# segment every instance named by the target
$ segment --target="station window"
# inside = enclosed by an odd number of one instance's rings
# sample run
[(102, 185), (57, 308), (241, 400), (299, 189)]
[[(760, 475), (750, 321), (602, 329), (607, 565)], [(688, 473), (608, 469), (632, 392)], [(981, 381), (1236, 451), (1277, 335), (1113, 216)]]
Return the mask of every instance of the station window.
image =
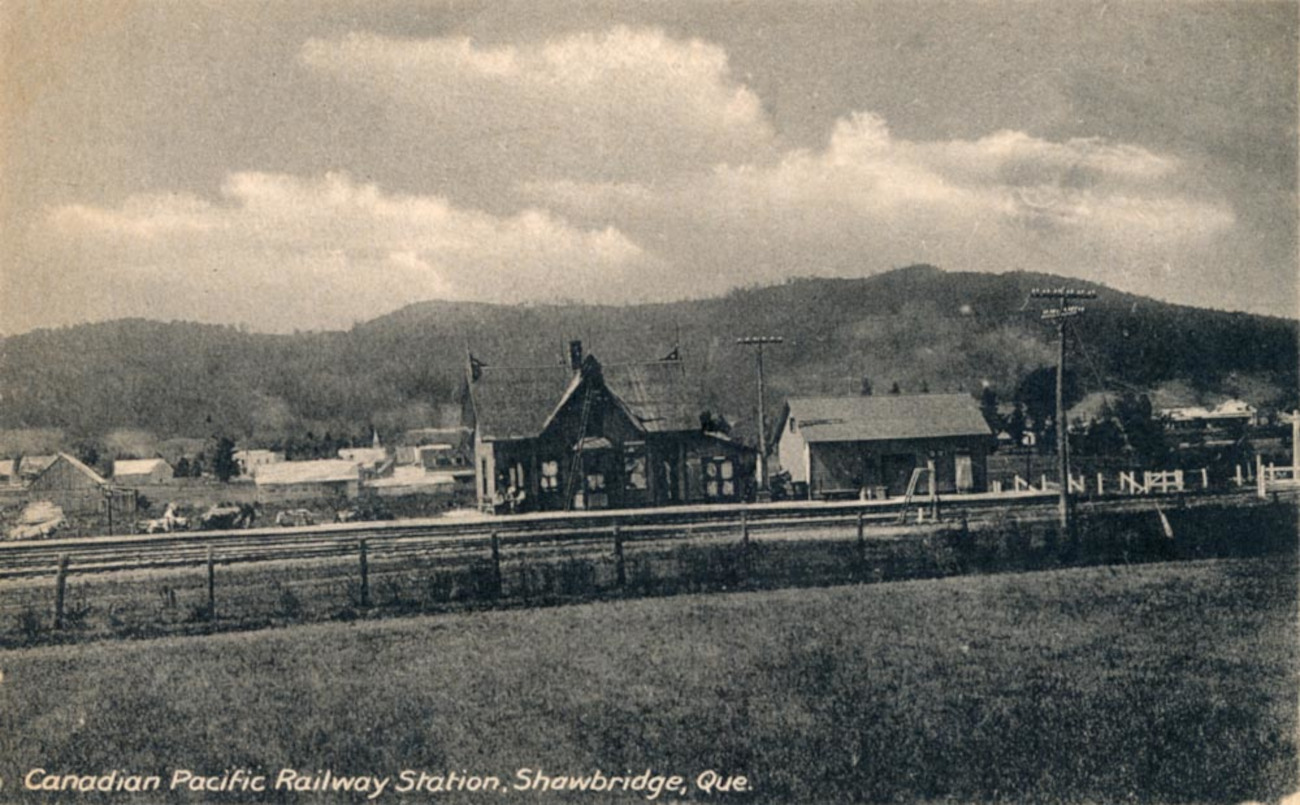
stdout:
[(647, 470), (645, 449), (641, 446), (629, 446), (625, 448), (624, 461), (624, 469), (625, 485), (628, 490), (645, 490), (647, 486)]
[(543, 492), (551, 492), (558, 491), (559, 485), (559, 461), (551, 460), (541, 462), (540, 488)]

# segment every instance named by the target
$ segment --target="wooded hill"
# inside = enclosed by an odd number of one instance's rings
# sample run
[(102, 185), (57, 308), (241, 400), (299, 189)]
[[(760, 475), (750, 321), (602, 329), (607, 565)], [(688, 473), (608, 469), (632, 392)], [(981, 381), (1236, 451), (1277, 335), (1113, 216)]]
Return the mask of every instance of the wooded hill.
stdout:
[(415, 304), (345, 331), (283, 335), (254, 334), (223, 326), (126, 320), (32, 332), (0, 340), (0, 429), (58, 428), (66, 438), (97, 438), (115, 429), (142, 429), (160, 437), (229, 435), (267, 445), (310, 430), (367, 439), (373, 426), (385, 437), (401, 429), (438, 424), (463, 379), (467, 350), (486, 363), (521, 365), (562, 362), (573, 338), (604, 362), (657, 359), (677, 347), (701, 385), (703, 405), (733, 421), (742, 436), (753, 432), (754, 366), (752, 351), (734, 344), (739, 335), (780, 335), (786, 343), (765, 351), (771, 416), (787, 394), (858, 394), (865, 376), (879, 395), (897, 383), (903, 392), (965, 390), (977, 395), (986, 382), (1007, 400), (1026, 373), (1055, 362), (1054, 330), (1039, 322), (1040, 300), (1027, 300), (1031, 287), (1090, 287), (1099, 293), (1076, 322), (1070, 357), (1083, 389), (1150, 389), (1176, 380), (1194, 393), (1246, 393), (1257, 404), (1294, 405), (1297, 382), (1297, 321), (1184, 307), (1048, 275), (1020, 273), (998, 275), (946, 272), (927, 266), (915, 266), (864, 279), (800, 279), (776, 286), (736, 290), (720, 298), (620, 307), (578, 305), (507, 306), (447, 301)]

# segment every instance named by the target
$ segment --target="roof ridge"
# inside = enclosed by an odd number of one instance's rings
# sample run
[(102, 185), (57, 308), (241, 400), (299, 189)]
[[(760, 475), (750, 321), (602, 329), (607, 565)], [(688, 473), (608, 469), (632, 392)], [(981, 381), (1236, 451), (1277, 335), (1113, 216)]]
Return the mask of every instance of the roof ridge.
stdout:
[[(77, 470), (87, 475), (98, 484), (105, 484), (108, 482), (93, 469), (74, 456), (64, 452), (59, 452), (57, 456), (65, 459)], [(53, 466), (53, 462), (40, 473), (43, 475)]]

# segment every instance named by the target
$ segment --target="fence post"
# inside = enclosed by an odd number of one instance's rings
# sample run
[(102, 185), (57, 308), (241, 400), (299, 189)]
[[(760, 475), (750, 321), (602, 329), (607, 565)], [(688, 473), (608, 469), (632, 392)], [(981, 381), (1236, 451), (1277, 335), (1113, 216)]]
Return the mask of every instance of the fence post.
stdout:
[(1104, 494), (1104, 475), (1099, 471), (1096, 476), (1097, 490), (1097, 496), (1101, 498)]
[(361, 608), (369, 608), (370, 604), (370, 594), (368, 572), (368, 541), (364, 538), (359, 541), (360, 594), (360, 604)]
[(214, 622), (216, 618), (215, 595), (215, 569), (213, 548), (209, 545), (206, 552), (207, 588), (208, 620)]
[(741, 558), (741, 565), (742, 583), (747, 582), (752, 574), (749, 529), (747, 511), (742, 511), (741, 516), (741, 546), (740, 550)]
[(856, 535), (857, 533), (856, 545), (857, 557), (859, 565), (859, 575), (865, 571), (866, 554), (864, 512), (859, 511), (857, 515), (856, 526)]
[(626, 573), (623, 541), (620, 526), (616, 524), (612, 528), (616, 565), (616, 583), (620, 589), (626, 585)]
[(66, 580), (69, 562), (68, 554), (61, 554), (58, 558), (56, 581), (55, 610), (54, 626), (56, 630), (62, 630), (64, 621)]
[(498, 533), (494, 531), (491, 534), (491, 552), (493, 567), (493, 597), (498, 598), (501, 596), (503, 588), (501, 570), (500, 547), (500, 541)]
[(1243, 486), (1242, 468), (1239, 463), (1235, 465), (1235, 478), (1234, 478), (1236, 486), (1239, 487)]
[(1208, 489), (1209, 485), (1208, 480), (1208, 473), (1207, 468), (1202, 468), (1200, 472), (1202, 484), (1202, 490)]

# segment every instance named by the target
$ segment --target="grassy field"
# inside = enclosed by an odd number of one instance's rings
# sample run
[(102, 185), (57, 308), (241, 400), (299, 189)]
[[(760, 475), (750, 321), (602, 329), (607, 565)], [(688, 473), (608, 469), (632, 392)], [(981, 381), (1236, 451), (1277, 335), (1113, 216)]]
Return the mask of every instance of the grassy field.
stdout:
[[(239, 766), (273, 776), (280, 767), (393, 777), (404, 769), (500, 776), (507, 785), (523, 766), (568, 774), (654, 770), (688, 779), (707, 769), (747, 776), (755, 793), (711, 796), (713, 800), (772, 802), (926, 801), (1213, 802), (1276, 798), (1296, 786), (1297, 595), (1294, 557), (1216, 560), (710, 596), (683, 596), (557, 608), (306, 626), (249, 633), (38, 648), (0, 653), (0, 770), (6, 799), (52, 801), (18, 789), (28, 769), (96, 774), (118, 769), (165, 778), (178, 768), (214, 775)], [(540, 801), (643, 801), (642, 794), (510, 794)], [(380, 801), (475, 801), (484, 793), (403, 795), (389, 791)], [(266, 796), (269, 801), (361, 801), (353, 795), (307, 794), (298, 799)], [(177, 793), (177, 801), (204, 801), (201, 795)], [(118, 794), (112, 802), (157, 801)]]

